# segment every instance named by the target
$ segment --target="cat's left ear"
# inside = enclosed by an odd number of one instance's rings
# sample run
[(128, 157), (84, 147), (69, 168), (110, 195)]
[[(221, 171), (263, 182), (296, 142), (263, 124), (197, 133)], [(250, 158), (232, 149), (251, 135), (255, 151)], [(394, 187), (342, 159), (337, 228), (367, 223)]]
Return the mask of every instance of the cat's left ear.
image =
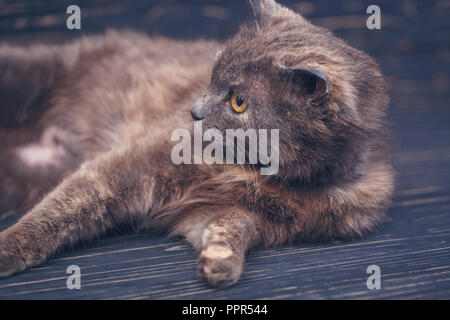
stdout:
[(289, 11), (285, 8), (273, 0), (246, 0), (246, 3), (249, 10), (255, 21), (258, 30), (269, 20), (273, 17), (281, 15), (284, 8), (285, 13)]
[(284, 66), (278, 65), (279, 72), (284, 80), (289, 82), (290, 85), (296, 88), (308, 97), (308, 101), (312, 104), (320, 104), (326, 101), (329, 95), (329, 86), (326, 74), (322, 71), (317, 69), (309, 68), (289, 68)]

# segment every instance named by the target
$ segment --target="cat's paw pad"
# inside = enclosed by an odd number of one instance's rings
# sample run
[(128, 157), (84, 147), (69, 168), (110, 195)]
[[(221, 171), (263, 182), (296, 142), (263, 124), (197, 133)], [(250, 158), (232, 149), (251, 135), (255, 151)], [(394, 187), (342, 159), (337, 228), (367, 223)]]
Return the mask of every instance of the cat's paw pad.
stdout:
[(232, 249), (228, 246), (223, 244), (210, 244), (202, 251), (199, 257), (199, 274), (203, 277), (212, 285), (221, 288), (229, 286), (235, 283), (240, 277), (243, 267), (243, 257), (234, 253)]

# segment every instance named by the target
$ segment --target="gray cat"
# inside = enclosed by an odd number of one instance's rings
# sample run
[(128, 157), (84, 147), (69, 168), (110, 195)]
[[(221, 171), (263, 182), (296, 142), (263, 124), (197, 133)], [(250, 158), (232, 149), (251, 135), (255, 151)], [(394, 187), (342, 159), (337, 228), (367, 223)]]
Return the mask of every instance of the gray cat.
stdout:
[[(110, 32), (103, 36), (87, 37), (65, 45), (36, 45), (25, 47), (0, 46), (0, 211), (12, 210), (26, 213), (17, 223), (0, 234), (0, 275), (4, 277), (39, 264), (63, 247), (98, 237), (112, 230), (152, 230), (185, 237), (199, 253), (199, 272), (211, 285), (223, 287), (236, 283), (242, 273), (245, 251), (256, 246), (270, 246), (296, 241), (318, 241), (359, 237), (373, 230), (383, 219), (393, 188), (393, 174), (386, 146), (386, 125), (383, 119), (388, 102), (386, 81), (373, 59), (336, 38), (327, 30), (312, 25), (300, 15), (270, 0), (247, 1), (255, 19), (224, 44), (204, 41), (178, 42), (162, 38), (151, 39), (136, 33)], [(175, 142), (170, 139), (173, 129), (184, 128), (192, 131), (194, 121), (202, 121), (204, 129), (279, 129), (279, 171), (273, 175), (260, 175), (261, 163), (240, 165), (174, 164), (170, 155)]]

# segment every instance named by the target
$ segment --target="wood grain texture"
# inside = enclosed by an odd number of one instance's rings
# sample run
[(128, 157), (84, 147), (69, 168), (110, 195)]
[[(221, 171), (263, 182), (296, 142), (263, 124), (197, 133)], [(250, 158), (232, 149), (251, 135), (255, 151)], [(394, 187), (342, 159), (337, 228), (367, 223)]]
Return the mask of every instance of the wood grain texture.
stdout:
[[(213, 289), (198, 278), (196, 271), (196, 253), (181, 240), (145, 234), (103, 239), (62, 254), (39, 267), (0, 281), (0, 299), (399, 299), (450, 299), (450, 138), (449, 80), (450, 52), (448, 39), (450, 8), (442, 1), (379, 1), (382, 12), (388, 13), (388, 24), (380, 31), (370, 31), (358, 22), (365, 14), (368, 1), (319, 1), (311, 2), (279, 1), (309, 12), (307, 16), (318, 23), (333, 28), (336, 34), (355, 46), (368, 52), (379, 61), (383, 70), (392, 80), (392, 100), (389, 118), (393, 124), (394, 161), (397, 172), (395, 199), (389, 211), (389, 218), (376, 233), (357, 241), (337, 243), (302, 244), (277, 248), (255, 250), (249, 254), (242, 279), (235, 285), (225, 290)], [(183, 38), (200, 36), (223, 38), (234, 32), (239, 21), (245, 20), (247, 14), (239, 11), (243, 4), (223, 1), (184, 1), (167, 6), (160, 1), (128, 1), (128, 6), (100, 1), (79, 1), (90, 13), (83, 25), (83, 33), (98, 32), (107, 27), (126, 27)], [(59, 41), (79, 35), (70, 34), (50, 18), (39, 20), (43, 16), (60, 13), (63, 2), (42, 7), (20, 6), (20, 2), (2, 1), (0, 5), (0, 38), (6, 41)], [(366, 268), (373, 263), (381, 268), (381, 290), (368, 290)], [(68, 290), (66, 268), (73, 264), (79, 265), (82, 274), (80, 290)], [(13, 223), (15, 216), (8, 216), (0, 221), (1, 229)], [(20, 22), (20, 17), (28, 21), (22, 29)], [(191, 25), (186, 30), (179, 25)]]

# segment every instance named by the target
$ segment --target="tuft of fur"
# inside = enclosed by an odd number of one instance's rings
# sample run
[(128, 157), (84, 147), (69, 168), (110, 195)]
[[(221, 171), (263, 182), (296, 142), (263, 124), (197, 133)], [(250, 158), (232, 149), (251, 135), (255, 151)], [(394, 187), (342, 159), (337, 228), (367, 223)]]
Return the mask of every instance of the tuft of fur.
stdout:
[[(4, 211), (21, 209), (28, 212), (16, 224), (0, 234), (0, 276), (7, 276), (40, 263), (63, 247), (98, 237), (112, 230), (138, 231), (147, 229), (185, 237), (199, 253), (199, 274), (214, 286), (223, 287), (236, 283), (243, 271), (245, 251), (258, 245), (271, 246), (296, 241), (318, 241), (359, 237), (375, 229), (383, 219), (393, 188), (393, 174), (387, 150), (384, 115), (388, 102), (386, 81), (373, 59), (336, 38), (328, 31), (312, 25), (301, 16), (271, 0), (253, 1), (258, 27), (245, 24), (236, 35), (224, 44), (206, 41), (178, 42), (162, 38), (151, 39), (135, 33), (108, 32), (105, 36), (88, 37), (61, 46), (0, 47), (0, 142), (0, 206)], [(280, 171), (274, 176), (261, 176), (257, 165), (174, 165), (169, 157), (174, 143), (170, 139), (172, 130), (178, 128), (192, 129), (189, 107), (194, 104), (193, 114), (201, 113), (204, 128), (233, 129), (280, 129)], [(232, 111), (227, 98), (232, 91), (249, 102), (245, 112), (238, 114)]]

